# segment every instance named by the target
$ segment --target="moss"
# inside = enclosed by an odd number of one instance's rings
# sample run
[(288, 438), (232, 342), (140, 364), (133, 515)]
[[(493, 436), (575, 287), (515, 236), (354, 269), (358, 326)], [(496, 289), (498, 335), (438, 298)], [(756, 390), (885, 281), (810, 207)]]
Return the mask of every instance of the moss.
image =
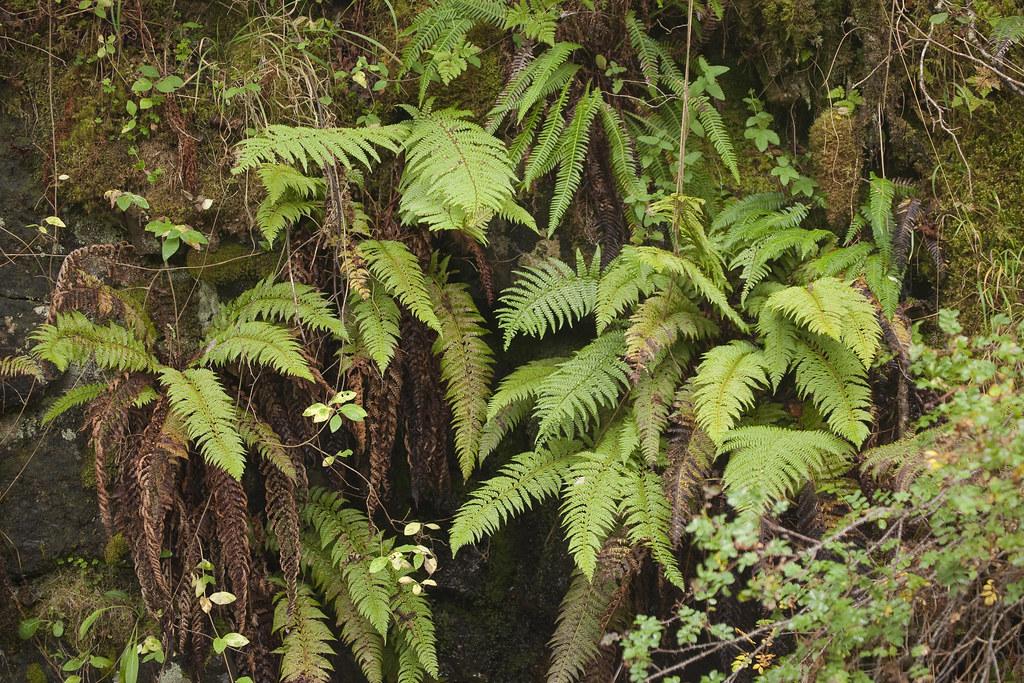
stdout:
[(942, 235), (945, 245), (947, 265), (941, 296), (942, 306), (961, 308), (961, 320), (969, 331), (978, 331), (984, 319), (994, 313), (1003, 312), (1019, 318), (1024, 316), (1024, 231), (1024, 189), (1021, 184), (1020, 160), (1024, 157), (1024, 128), (1020, 127), (1019, 113), (1009, 102), (997, 103), (996, 108), (976, 113), (958, 134), (960, 145), (971, 171), (970, 178), (953, 141), (947, 141), (944, 150), (945, 162), (936, 176), (943, 217)]
[(74, 644), (82, 651), (90, 650), (115, 656), (132, 635), (136, 625), (136, 615), (141, 614), (141, 606), (136, 598), (125, 595), (119, 588), (117, 575), (109, 570), (97, 570), (90, 568), (71, 567), (50, 575), (34, 586), (33, 591), (40, 597), (32, 610), (32, 615), (45, 620), (64, 622), (67, 633), (77, 637), (78, 627), (85, 618), (97, 610), (106, 610), (85, 636)]
[(253, 282), (274, 272), (280, 257), (278, 253), (258, 251), (249, 246), (234, 242), (225, 242), (215, 249), (200, 251), (190, 250), (187, 255), (186, 262), (191, 274), (203, 281), (215, 286), (249, 282)]
[(105, 546), (103, 555), (105, 563), (109, 566), (117, 566), (127, 557), (129, 550), (128, 542), (122, 533), (115, 533), (108, 541)]
[(815, 179), (827, 198), (827, 214), (829, 222), (833, 227), (841, 229), (848, 225), (856, 206), (856, 199), (863, 170), (863, 151), (857, 139), (855, 122), (846, 107), (829, 107), (816, 118), (809, 131), (809, 150), (814, 163)]
[(26, 683), (48, 683), (48, 677), (39, 663), (31, 663), (26, 668), (24, 675)]
[(84, 449), (79, 477), (83, 487), (87, 489), (95, 489), (97, 484), (95, 470), (95, 454), (91, 448)]

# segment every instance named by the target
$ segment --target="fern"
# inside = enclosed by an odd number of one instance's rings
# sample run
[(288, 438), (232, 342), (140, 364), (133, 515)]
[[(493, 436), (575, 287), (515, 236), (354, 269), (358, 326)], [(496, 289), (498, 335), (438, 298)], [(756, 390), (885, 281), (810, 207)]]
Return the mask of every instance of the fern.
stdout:
[(877, 321), (875, 310), (870, 301), (848, 284), (833, 278), (821, 278), (804, 287), (789, 287), (773, 293), (764, 304), (764, 309), (778, 311), (812, 332), (843, 342), (853, 349), (864, 365), (869, 365), (877, 352), (881, 336), (881, 329)]
[[(609, 147), (610, 166), (619, 192), (624, 201), (642, 196), (645, 190), (639, 177), (639, 169), (631, 139), (619, 114), (610, 104), (603, 102), (600, 111), (603, 130)], [(626, 218), (635, 223), (635, 218), (630, 211), (626, 211)]]
[(477, 460), (481, 464), (497, 447), (503, 438), (513, 430), (531, 411), (540, 383), (567, 359), (557, 357), (536, 360), (521, 365), (504, 378), (488, 402), (486, 420), (481, 433)]
[(789, 367), (797, 347), (797, 326), (778, 311), (762, 307), (759, 315), (758, 329), (764, 340), (764, 349), (763, 353), (764, 365), (773, 388), (777, 389), (782, 379)]
[(557, 624), (550, 643), (552, 650), (552, 661), (547, 673), (546, 683), (576, 683), (582, 679), (588, 665), (598, 656), (600, 643), (604, 633), (609, 611), (614, 607), (620, 594), (620, 579), (610, 572), (600, 573), (593, 582), (578, 570), (572, 574), (569, 587), (561, 603)]
[[(551, 81), (553, 75), (563, 67), (574, 50), (581, 48), (577, 43), (559, 42), (546, 51), (542, 56), (532, 60), (512, 77), (488, 114), (486, 123), (488, 131), (495, 132), (508, 114), (518, 108), (523, 112), (529, 107), (520, 107), (529, 89), (534, 88), (534, 94), (530, 97), (531, 102), (536, 102), (538, 98), (536, 93), (540, 91)], [(523, 117), (521, 112), (518, 118), (521, 123)]]
[[(426, 222), (433, 229), (453, 229), (466, 231), (483, 242), (483, 228), (494, 214), (509, 213), (508, 206), (512, 202), (514, 173), (507, 150), (502, 142), (475, 124), (463, 119), (465, 112), (445, 110), (438, 112), (419, 113), (414, 121), (410, 135), (405, 142), (406, 160), (401, 183), (401, 211), (406, 222)], [(516, 216), (523, 217), (523, 212), (515, 212)]]
[(245, 412), (239, 412), (238, 432), (246, 446), (254, 450), (265, 460), (271, 464), (293, 482), (298, 481), (298, 475), (295, 465), (280, 438), (270, 425)]
[(311, 286), (295, 282), (274, 283), (272, 277), (267, 277), (226, 305), (222, 313), (227, 322), (216, 324), (226, 327), (233, 323), (240, 324), (257, 320), (297, 323), (311, 329), (330, 333), (341, 339), (348, 339), (348, 334), (343, 324), (336, 314), (334, 306)]
[(740, 178), (736, 155), (729, 135), (721, 115), (706, 96), (699, 95), (690, 99), (690, 107), (696, 114), (696, 119), (703, 127), (704, 135), (711, 143), (722, 162), (732, 175), (735, 182), (740, 183)]
[(42, 369), (32, 357), (28, 356), (8, 356), (0, 358), (0, 379), (12, 377), (23, 376), (32, 377), (38, 380), (42, 381), (44, 377)]
[(544, 124), (541, 130), (537, 145), (532, 149), (524, 171), (522, 185), (528, 188), (538, 179), (552, 170), (558, 161), (557, 153), (559, 149), (565, 127), (564, 112), (567, 103), (570, 90), (567, 84), (562, 90), (558, 98), (549, 106)]
[(695, 389), (694, 396), (697, 422), (713, 441), (719, 442), (723, 435), (735, 425), (742, 413), (752, 407), (755, 399), (753, 390), (768, 385), (768, 379), (765, 373), (765, 360), (761, 351), (748, 342), (737, 340), (725, 345), (719, 346), (706, 353), (693, 381)]
[(669, 354), (658, 365), (643, 373), (636, 382), (632, 392), (633, 406), (639, 432), (641, 452), (648, 464), (654, 464), (659, 457), (661, 436), (667, 424), (669, 414), (675, 394), (676, 386), (682, 377), (683, 369), (681, 362), (685, 362), (686, 357), (680, 358), (675, 354)]
[(245, 448), (235, 425), (239, 422), (235, 406), (212, 371), (204, 368), (195, 368), (179, 371), (172, 368), (163, 368), (160, 372), (160, 381), (166, 390), (172, 410), (184, 423), (189, 438), (196, 443), (208, 463), (224, 470), (234, 478), (240, 480), (245, 468)]
[(809, 338), (805, 336), (797, 345), (795, 356), (796, 384), (802, 397), (810, 397), (817, 408), (826, 418), (832, 430), (859, 446), (869, 436), (871, 393), (867, 383), (865, 369), (855, 354), (835, 340), (824, 337)]
[(385, 240), (366, 240), (359, 244), (358, 251), (367, 263), (370, 271), (381, 283), (389, 294), (397, 299), (418, 319), (439, 333), (442, 331), (427, 290), (426, 278), (415, 255), (401, 242)]
[(582, 176), (583, 164), (588, 148), (591, 124), (603, 102), (599, 91), (587, 91), (577, 100), (573, 117), (566, 131), (559, 153), (559, 168), (556, 178), (554, 190), (550, 205), (547, 233), (549, 237), (554, 233), (564, 216), (579, 185)]
[(368, 169), (380, 159), (377, 146), (396, 153), (409, 132), (408, 124), (355, 128), (327, 128), (323, 129), (272, 124), (259, 134), (242, 140), (236, 148), (236, 163), (232, 172), (237, 174), (266, 163), (298, 164), (306, 171), (311, 163), (321, 166), (327, 166), (337, 162), (349, 169), (356, 169), (356, 162)]
[(390, 599), (394, 581), (388, 571), (371, 572), (369, 564), (381, 551), (380, 535), (372, 533), (368, 518), (360, 511), (345, 507), (340, 494), (322, 489), (311, 489), (309, 501), (303, 510), (303, 520), (314, 529), (319, 536), (321, 548), (329, 551), (331, 560), (344, 579), (349, 595), (359, 614), (368, 621), (383, 638), (387, 635), (391, 614)]
[(355, 294), (350, 297), (350, 309), (358, 327), (359, 337), (369, 356), (377, 366), (379, 371), (383, 374), (394, 357), (400, 333), (400, 324), (401, 314), (396, 304), (384, 291), (382, 286), (376, 282), (370, 282), (370, 298), (364, 299)]
[(698, 308), (673, 284), (663, 291), (647, 299), (637, 307), (630, 319), (630, 325), (626, 331), (626, 360), (636, 368), (643, 368), (658, 358), (680, 339), (697, 340), (714, 335), (718, 330), (717, 326), (701, 314)]
[(92, 383), (77, 386), (70, 389), (61, 396), (53, 401), (43, 414), (40, 421), (44, 426), (69, 410), (89, 402), (103, 394), (110, 386), (105, 383)]
[(516, 123), (521, 123), (527, 112), (548, 92), (556, 91), (565, 87), (565, 82), (579, 69), (578, 65), (565, 63), (571, 55), (580, 46), (574, 43), (557, 43), (533, 61), (527, 68), (526, 76), (530, 81), (529, 87), (524, 90), (522, 95), (514, 100), (517, 107), (517, 116)]
[(335, 654), (330, 643), (336, 639), (326, 622), (327, 618), (305, 584), (299, 584), (292, 606), (284, 597), (284, 592), (274, 597), (277, 601), (274, 613), (273, 631), (282, 633), (281, 655), (281, 680), (285, 683), (299, 683), (326, 682), (330, 680), (333, 667), (329, 658)]
[(599, 335), (624, 310), (637, 303), (642, 295), (649, 295), (654, 289), (654, 268), (637, 258), (635, 250), (624, 250), (607, 267), (598, 284), (595, 305), (597, 328)]
[(734, 258), (729, 268), (743, 268), (740, 277), (745, 281), (741, 296), (741, 302), (745, 300), (749, 294), (770, 272), (770, 263), (789, 251), (794, 250), (800, 259), (805, 259), (816, 250), (820, 242), (834, 238), (834, 234), (827, 230), (808, 230), (801, 228), (792, 228), (779, 231), (747, 248)]
[(300, 353), (300, 346), (288, 330), (272, 324), (260, 321), (252, 321), (233, 325), (229, 328), (214, 331), (206, 340), (204, 353), (199, 364), (220, 365), (233, 362), (251, 363), (271, 367), (281, 374), (300, 378), (312, 382), (313, 376), (306, 361)]
[(423, 595), (417, 595), (407, 588), (400, 586), (392, 601), (392, 610), (402, 617), (397, 623), (396, 627), (401, 635), (401, 639), (416, 656), (418, 663), (428, 675), (436, 679), (440, 676), (436, 650), (436, 638), (432, 615), (429, 605)]
[(566, 470), (574, 459), (576, 446), (575, 442), (553, 441), (545, 448), (518, 454), (499, 473), (473, 492), (459, 510), (451, 527), (450, 538), (453, 556), (462, 547), (475, 543), (499, 530), (507, 520), (520, 514), (559, 492)]
[(577, 567), (588, 580), (592, 580), (597, 566), (598, 553), (616, 521), (619, 504), (626, 483), (625, 462), (637, 446), (638, 438), (635, 423), (631, 417), (622, 420), (608, 429), (593, 451), (580, 452), (566, 474), (561, 511), (562, 523), (566, 533), (569, 551)]
[(869, 183), (868, 217), (872, 232), (875, 245), (879, 250), (887, 266), (891, 263), (893, 234), (895, 226), (892, 210), (893, 203), (896, 197), (896, 186), (892, 181), (872, 174)]
[(434, 342), (433, 353), (441, 355), (441, 378), (446, 384), (446, 399), (451, 407), (455, 434), (455, 449), (463, 476), (468, 478), (478, 460), (478, 451), (488, 410), (487, 400), (493, 375), (493, 359), (491, 350), (483, 338), (487, 333), (484, 322), (464, 284), (433, 283), (442, 333)]
[(585, 433), (590, 424), (598, 419), (598, 410), (614, 403), (627, 382), (628, 368), (620, 358), (625, 346), (624, 334), (620, 332), (606, 332), (579, 351), (569, 360), (563, 363), (541, 383), (533, 416), (539, 421), (536, 441), (539, 446), (551, 438), (562, 434), (571, 439), (576, 433)]
[(794, 494), (808, 481), (834, 474), (847, 464), (852, 451), (849, 444), (826, 432), (815, 430), (793, 430), (770, 426), (753, 426), (734, 429), (725, 434), (719, 452), (730, 454), (729, 461), (724, 471), (723, 480), (727, 491), (744, 492), (740, 499), (745, 507), (760, 507), (773, 501), (783, 499)]
[(499, 324), (504, 331), (504, 347), (507, 351), (516, 334), (522, 333), (538, 338), (579, 321), (594, 309), (598, 281), (596, 267), (600, 260), (596, 255), (592, 260), (592, 265), (589, 269), (581, 254), (577, 252), (577, 272), (558, 259), (545, 259), (535, 266), (515, 272), (516, 282), (504, 291), (500, 299), (502, 306), (496, 311)]
[(102, 326), (89, 321), (81, 312), (74, 311), (69, 313), (58, 314), (54, 324), (43, 324), (30, 335), (34, 345), (31, 352), (36, 357), (54, 364), (59, 371), (64, 372), (72, 362), (81, 363), (92, 361), (101, 368), (119, 371), (156, 371), (160, 364), (133, 334), (123, 327), (112, 322)]
[(659, 70), (658, 71), (659, 52), (643, 26), (637, 19), (634, 12), (630, 10), (626, 15), (625, 20), (626, 28), (631, 47), (636, 55), (640, 65), (641, 71), (648, 86), (653, 90), (658, 80)]
[(624, 485), (625, 497), (623, 501), (624, 520), (627, 528), (627, 536), (632, 544), (648, 546), (653, 557), (661, 567), (666, 579), (678, 588), (686, 590), (685, 581), (677, 565), (669, 536), (669, 531), (672, 513), (670, 505), (664, 494), (661, 479), (649, 470), (632, 469), (627, 473)]
[(690, 260), (656, 247), (628, 247), (622, 251), (629, 258), (635, 258), (657, 272), (664, 272), (673, 274), (692, 286), (697, 292), (716, 307), (728, 319), (744, 332), (747, 328), (746, 323), (729, 303), (725, 293)]
[(314, 200), (323, 195), (327, 185), (323, 179), (307, 177), (290, 166), (279, 164), (263, 164), (258, 169), (258, 174), (267, 193), (266, 197), (257, 209), (256, 219), (262, 233), (269, 243), (273, 243), (280, 231), (287, 226), (295, 223), (300, 217), (308, 216), (322, 204)]

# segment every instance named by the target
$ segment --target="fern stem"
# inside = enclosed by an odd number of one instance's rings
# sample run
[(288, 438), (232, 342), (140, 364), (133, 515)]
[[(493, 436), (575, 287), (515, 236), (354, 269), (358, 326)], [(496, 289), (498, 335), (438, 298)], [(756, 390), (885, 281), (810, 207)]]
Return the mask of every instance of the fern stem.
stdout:
[[(693, 0), (688, 0), (687, 27), (684, 68), (682, 112), (680, 126), (680, 140), (676, 184), (676, 194), (681, 196), (683, 192), (686, 147), (689, 130), (689, 104), (690, 84), (689, 79), (691, 56), (692, 26), (693, 20)], [(678, 236), (680, 216), (680, 210), (677, 206), (673, 217), (672, 240), (673, 250), (677, 255), (679, 251), (679, 240)]]

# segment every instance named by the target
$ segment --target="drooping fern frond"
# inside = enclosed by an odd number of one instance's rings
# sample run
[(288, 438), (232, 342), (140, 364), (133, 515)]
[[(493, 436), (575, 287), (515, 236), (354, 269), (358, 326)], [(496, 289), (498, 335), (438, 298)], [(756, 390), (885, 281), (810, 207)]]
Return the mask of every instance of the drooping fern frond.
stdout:
[(334, 655), (334, 650), (330, 643), (337, 640), (327, 623), (327, 618), (307, 585), (300, 584), (296, 592), (294, 604), (290, 605), (283, 592), (276, 595), (273, 630), (282, 634), (281, 682), (286, 683), (326, 683), (331, 677), (333, 666), (329, 658)]
[(439, 333), (442, 331), (429, 296), (425, 276), (415, 255), (401, 242), (389, 240), (365, 240), (359, 244), (358, 251), (368, 264), (368, 268), (390, 294), (403, 304), (416, 318)]
[(695, 120), (700, 123), (705, 137), (709, 140), (722, 162), (732, 175), (736, 183), (740, 182), (740, 178), (736, 154), (722, 116), (705, 95), (699, 95), (690, 99), (691, 110), (696, 113)]
[(257, 320), (262, 320), (300, 324), (312, 330), (328, 332), (341, 339), (347, 339), (348, 335), (343, 324), (336, 314), (336, 307), (311, 286), (296, 282), (275, 282), (268, 276), (227, 304), (221, 313), (228, 322), (223, 324), (226, 328), (231, 323), (244, 323)]
[(239, 418), (238, 431), (247, 447), (253, 450), (293, 482), (297, 480), (298, 474), (294, 463), (279, 436), (270, 425), (247, 412), (239, 411)]
[(726, 432), (734, 426), (744, 411), (752, 407), (755, 401), (754, 390), (768, 385), (768, 379), (765, 373), (765, 360), (761, 350), (748, 342), (736, 340), (731, 343), (719, 346), (706, 353), (693, 381), (695, 389), (694, 395), (697, 423), (717, 443)]
[(743, 492), (740, 498), (746, 506), (757, 507), (792, 496), (808, 481), (835, 474), (847, 465), (852, 452), (849, 444), (827, 432), (816, 430), (796, 430), (770, 426), (753, 426), (732, 429), (723, 436), (720, 453), (729, 453), (729, 461), (724, 471), (723, 479), (727, 491)]
[(664, 493), (661, 479), (650, 470), (630, 469), (626, 475), (623, 490), (625, 494), (622, 504), (627, 535), (631, 543), (648, 547), (654, 559), (661, 567), (666, 579), (680, 589), (685, 590), (685, 581), (675, 559), (670, 538), (671, 506)]
[(869, 365), (877, 352), (881, 337), (881, 329), (878, 323), (874, 307), (864, 295), (851, 286), (835, 278), (821, 278), (804, 287), (796, 286), (780, 290), (771, 295), (763, 305), (763, 309), (778, 311), (808, 330), (841, 342), (852, 348), (864, 365)]
[(48, 424), (61, 415), (71, 409), (89, 402), (101, 395), (110, 387), (107, 383), (91, 383), (73, 387), (51, 403), (42, 416), (40, 422), (44, 425)]
[(542, 381), (553, 372), (567, 359), (560, 357), (534, 360), (519, 366), (503, 379), (488, 402), (486, 420), (481, 433), (478, 457), (478, 462), (482, 463), (494, 450), (505, 436), (513, 430), (530, 412)]
[(435, 628), (429, 603), (423, 595), (417, 595), (408, 588), (400, 585), (392, 599), (392, 611), (401, 617), (396, 624), (396, 629), (400, 635), (398, 646), (400, 651), (409, 650), (414, 653), (419, 666), (428, 675), (435, 679), (439, 678), (439, 665), (437, 657)]
[(120, 371), (155, 371), (160, 365), (140, 340), (128, 330), (113, 322), (102, 325), (95, 324), (79, 312), (58, 313), (54, 324), (43, 324), (30, 335), (34, 345), (31, 352), (35, 357), (53, 363), (59, 371), (65, 371), (72, 362), (82, 363), (92, 361), (101, 368)]
[(638, 302), (641, 296), (649, 295), (654, 289), (654, 269), (639, 259), (635, 258), (636, 254), (633, 250), (624, 250), (609, 263), (598, 284), (595, 305), (597, 329), (599, 334), (623, 311)]
[(354, 294), (350, 298), (350, 309), (358, 327), (359, 339), (368, 354), (377, 366), (379, 371), (383, 374), (394, 357), (400, 333), (400, 324), (401, 314), (393, 299), (384, 292), (384, 288), (378, 282), (370, 282), (370, 296), (366, 299)]
[(547, 683), (578, 683), (582, 678), (588, 665), (598, 656), (600, 644), (607, 624), (617, 606), (624, 597), (623, 585), (631, 570), (627, 550), (612, 541), (603, 551), (599, 570), (592, 581), (580, 571), (573, 572), (569, 587), (561, 603), (556, 628), (550, 642), (552, 656), (546, 679)]
[[(524, 113), (528, 107), (522, 107), (527, 91), (532, 88), (537, 92), (541, 92), (566, 65), (568, 59), (575, 50), (581, 48), (579, 44), (568, 42), (558, 42), (545, 51), (540, 57), (531, 60), (520, 70), (514, 74), (487, 115), (486, 127), (489, 132), (496, 131), (506, 116), (518, 108)], [(537, 98), (535, 93), (530, 99), (535, 102)], [(519, 114), (518, 119), (522, 122), (523, 116)], [(559, 84), (556, 91), (565, 85)]]
[(327, 183), (321, 178), (308, 177), (291, 166), (280, 164), (263, 164), (258, 169), (258, 173), (267, 195), (258, 207), (256, 217), (259, 228), (269, 243), (273, 243), (282, 229), (293, 224), (301, 217), (310, 215), (323, 204), (316, 199), (323, 195)]
[(355, 128), (311, 128), (272, 124), (259, 134), (242, 140), (236, 148), (236, 163), (231, 172), (240, 173), (266, 163), (299, 164), (305, 171), (311, 163), (321, 166), (326, 166), (337, 162), (350, 169), (355, 169), (357, 163), (368, 169), (380, 159), (377, 146), (396, 153), (409, 133), (409, 125), (401, 123), (392, 125)]
[(626, 359), (635, 369), (643, 369), (656, 360), (679, 340), (697, 340), (709, 337), (717, 332), (717, 326), (703, 315), (695, 304), (689, 300), (679, 287), (671, 284), (662, 291), (647, 299), (636, 308), (625, 334), (626, 342)]
[(771, 263), (788, 251), (794, 251), (800, 259), (805, 259), (817, 250), (819, 243), (834, 238), (834, 234), (827, 230), (809, 230), (802, 228), (792, 228), (775, 232), (745, 249), (736, 256), (730, 264), (730, 269), (742, 268), (740, 276), (745, 282), (741, 295), (742, 303), (754, 288), (769, 275)]
[(446, 384), (446, 398), (452, 410), (455, 449), (464, 478), (468, 478), (477, 462), (479, 445), (488, 411), (487, 401), (493, 376), (493, 354), (484, 338), (488, 333), (482, 317), (465, 285), (445, 282), (431, 282), (442, 332), (434, 343), (433, 352), (441, 357), (441, 378)]
[(725, 206), (714, 218), (711, 225), (711, 232), (718, 232), (729, 226), (760, 216), (777, 211), (785, 205), (786, 195), (780, 192), (767, 192), (763, 193), (755, 193), (734, 199)]
[(245, 466), (245, 449), (242, 439), (235, 426), (238, 422), (236, 409), (230, 397), (224, 390), (217, 376), (210, 370), (203, 368), (192, 368), (181, 371), (165, 367), (160, 370), (160, 381), (167, 393), (172, 411), (183, 421), (189, 437), (199, 448), (208, 463), (224, 470), (237, 480), (241, 479)]
[(659, 72), (658, 66), (659, 58), (659, 51), (643, 25), (637, 19), (635, 13), (631, 10), (625, 15), (625, 22), (630, 44), (639, 62), (643, 76), (649, 87), (653, 89), (658, 80)]
[(470, 498), (459, 510), (451, 527), (450, 538), (453, 556), (462, 547), (478, 542), (502, 527), (507, 520), (518, 515), (544, 500), (557, 494), (562, 486), (563, 478), (578, 449), (578, 443), (566, 441), (552, 441), (545, 448), (518, 454), (495, 476), (471, 493)]
[(559, 96), (549, 107), (537, 143), (532, 149), (524, 170), (522, 185), (528, 188), (538, 179), (552, 170), (557, 163), (558, 159), (557, 153), (561, 146), (562, 138), (565, 127), (564, 113), (570, 90), (567, 84), (562, 90)]
[[(610, 164), (617, 188), (624, 201), (631, 197), (639, 197), (644, 191), (639, 175), (639, 169), (633, 144), (620, 115), (608, 102), (602, 102), (602, 106), (600, 111), (603, 130), (608, 144)], [(636, 218), (627, 210), (627, 219), (633, 222)]]
[(683, 369), (682, 365), (688, 358), (684, 355), (681, 359), (678, 354), (673, 353), (666, 356), (658, 365), (643, 372), (637, 380), (632, 391), (633, 407), (639, 434), (641, 451), (647, 463), (653, 465), (657, 460), (661, 450), (660, 443), (662, 434), (668, 422), (668, 418), (676, 392), (676, 387), (682, 376)]
[(797, 387), (802, 397), (809, 397), (825, 418), (833, 431), (859, 446), (868, 436), (872, 417), (869, 411), (871, 406), (871, 391), (867, 384), (866, 370), (854, 353), (844, 345), (828, 337), (801, 335), (794, 357)]
[(462, 230), (484, 243), (484, 227), (494, 215), (512, 213), (520, 217), (526, 212), (510, 212), (515, 175), (507, 150), (501, 141), (475, 124), (464, 119), (466, 112), (444, 110), (417, 114), (405, 144), (406, 160), (401, 183), (401, 211), (406, 222), (423, 222), (438, 230)]
[(869, 183), (868, 218), (875, 244), (887, 265), (891, 262), (895, 220), (893, 216), (893, 205), (897, 192), (897, 187), (891, 180), (872, 174)]
[(538, 420), (537, 444), (540, 445), (551, 438), (561, 435), (571, 438), (580, 433), (585, 433), (588, 427), (597, 420), (599, 410), (614, 403), (628, 380), (628, 367), (621, 358), (625, 348), (625, 338), (623, 332), (605, 332), (563, 363), (541, 383), (533, 416)]
[(506, 107), (514, 103), (517, 110), (516, 123), (521, 123), (528, 111), (547, 94), (564, 89), (568, 81), (579, 70), (579, 65), (566, 63), (572, 52), (581, 47), (573, 43), (557, 43), (532, 61), (523, 74), (530, 81), (530, 85), (525, 89), (520, 97), (509, 101)]
[(817, 277), (835, 277), (847, 272), (855, 272), (861, 270), (865, 261), (875, 248), (870, 242), (859, 242), (847, 247), (839, 247), (828, 250), (807, 264), (807, 269)]
[(337, 570), (341, 573), (346, 583), (349, 597), (355, 605), (360, 615), (372, 625), (382, 637), (386, 636), (391, 618), (390, 597), (395, 582), (388, 571), (371, 572), (369, 564), (381, 551), (380, 534), (372, 533), (369, 521), (365, 514), (353, 508), (345, 507), (341, 495), (336, 492), (316, 488), (310, 490), (309, 500), (302, 512), (303, 521), (314, 529), (319, 537), (321, 548), (328, 553)]
[(43, 371), (35, 359), (30, 356), (19, 355), (0, 358), (0, 380), (19, 376), (32, 377), (38, 380), (44, 380)]
[(798, 329), (795, 323), (776, 310), (762, 307), (759, 313), (758, 330), (764, 341), (764, 348), (763, 355), (765, 367), (773, 388), (777, 388), (789, 368), (797, 348), (797, 335)]
[(565, 214), (579, 186), (589, 143), (591, 125), (603, 102), (599, 90), (585, 92), (576, 102), (573, 117), (566, 130), (559, 153), (559, 167), (556, 177), (554, 191), (550, 204), (547, 235), (553, 235)]
[(565, 476), (561, 514), (569, 549), (577, 568), (591, 581), (597, 566), (598, 553), (614, 526), (627, 479), (625, 463), (638, 444), (638, 436), (634, 419), (630, 416), (608, 428), (601, 440), (592, 451), (585, 451), (578, 454)]
[(240, 362), (271, 367), (281, 374), (300, 378), (313, 382), (313, 376), (306, 361), (300, 352), (300, 346), (290, 331), (282, 327), (262, 321), (250, 321), (231, 325), (228, 329), (215, 330), (205, 341), (205, 351), (198, 363), (212, 365), (222, 365), (234, 362)]
[(703, 297), (716, 307), (723, 315), (744, 332), (747, 328), (746, 323), (728, 302), (725, 292), (700, 270), (698, 266), (688, 259), (660, 248), (647, 246), (639, 247), (629, 247), (623, 248), (623, 255), (628, 253), (627, 258), (634, 258), (660, 273), (670, 273), (680, 278), (682, 282), (689, 284)]
[(575, 272), (564, 262), (555, 258), (546, 259), (527, 269), (516, 271), (516, 281), (502, 293), (500, 300), (502, 305), (497, 311), (497, 317), (504, 334), (504, 349), (508, 349), (514, 337), (520, 333), (541, 338), (566, 326), (571, 326), (590, 313), (594, 309), (598, 283), (597, 265), (601, 259), (595, 255), (589, 268), (581, 253), (577, 252), (577, 268)]

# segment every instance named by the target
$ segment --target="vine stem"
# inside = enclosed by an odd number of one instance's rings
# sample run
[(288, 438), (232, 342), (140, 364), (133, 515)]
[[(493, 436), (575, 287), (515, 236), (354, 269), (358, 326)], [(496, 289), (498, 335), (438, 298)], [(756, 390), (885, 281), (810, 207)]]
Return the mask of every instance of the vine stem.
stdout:
[[(682, 105), (682, 111), (680, 125), (680, 139), (676, 183), (676, 197), (682, 196), (684, 179), (686, 146), (689, 130), (689, 118), (690, 86), (689, 82), (694, 0), (688, 0), (686, 37)], [(672, 242), (674, 251), (678, 252), (678, 236), (680, 216), (680, 209), (677, 205), (673, 213)]]

